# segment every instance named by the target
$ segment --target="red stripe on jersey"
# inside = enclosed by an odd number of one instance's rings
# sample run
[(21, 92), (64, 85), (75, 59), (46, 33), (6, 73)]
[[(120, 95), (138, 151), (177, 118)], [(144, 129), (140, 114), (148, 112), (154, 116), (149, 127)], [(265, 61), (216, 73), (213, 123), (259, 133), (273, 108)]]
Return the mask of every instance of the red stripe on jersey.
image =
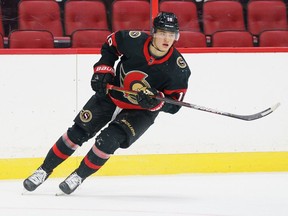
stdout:
[(143, 49), (144, 55), (148, 64), (151, 65), (156, 64), (160, 64), (168, 60), (171, 56), (174, 50), (174, 49), (173, 45), (168, 52), (164, 57), (160, 59), (156, 59), (152, 56), (150, 55), (149, 51), (149, 47), (150, 43), (152, 40), (152, 36), (148, 37), (144, 44), (144, 48)]
[(164, 94), (167, 95), (171, 95), (177, 93), (182, 93), (186, 94), (187, 90), (188, 89), (182, 89), (170, 90), (164, 89)]
[(135, 109), (142, 110), (145, 108), (141, 108), (139, 105), (127, 103), (114, 98), (109, 94), (110, 97), (114, 104), (120, 108), (125, 109)]
[(70, 155), (63, 154), (58, 148), (56, 144), (54, 144), (54, 147), (53, 145), (52, 149), (56, 156), (64, 160), (68, 158), (69, 156)]
[(164, 92), (166, 95), (170, 95), (171, 98), (177, 101), (183, 101), (183, 99), (187, 91), (187, 89), (178, 89), (176, 90), (164, 90)]
[(100, 166), (96, 165), (89, 161), (88, 157), (86, 156), (85, 155), (84, 162), (89, 168), (96, 170), (100, 169), (102, 166)]

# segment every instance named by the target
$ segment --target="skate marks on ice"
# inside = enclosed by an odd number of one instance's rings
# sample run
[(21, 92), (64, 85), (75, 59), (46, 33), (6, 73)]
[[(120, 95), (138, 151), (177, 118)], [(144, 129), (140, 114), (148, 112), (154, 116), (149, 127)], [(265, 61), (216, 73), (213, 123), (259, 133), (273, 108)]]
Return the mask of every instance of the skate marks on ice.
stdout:
[(77, 216), (81, 215), (126, 216), (182, 216), (270, 216), (287, 216), (288, 208), (288, 173), (252, 173), (248, 174), (199, 174), (183, 175), (149, 176), (107, 177), (93, 177), (86, 179), (80, 187), (71, 195), (55, 196), (59, 190), (58, 185), (63, 179), (49, 179), (33, 192), (27, 192), (22, 196), (23, 189), (22, 180), (4, 180), (0, 181), (0, 211), (2, 216), (23, 215), (36, 216), (61, 215)]

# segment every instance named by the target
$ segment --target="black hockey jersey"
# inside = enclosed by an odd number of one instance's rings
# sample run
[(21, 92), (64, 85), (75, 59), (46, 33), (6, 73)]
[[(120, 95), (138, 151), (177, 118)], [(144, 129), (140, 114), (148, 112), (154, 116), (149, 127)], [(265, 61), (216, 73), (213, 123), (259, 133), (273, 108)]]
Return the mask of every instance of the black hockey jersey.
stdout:
[[(99, 65), (107, 65), (114, 67), (115, 62), (120, 58), (120, 60), (117, 65), (115, 77), (112, 85), (123, 87), (124, 89), (137, 91), (143, 87), (154, 88), (164, 93), (166, 97), (173, 98), (171, 99), (182, 101), (187, 90), (188, 86), (188, 81), (190, 74), (190, 70), (182, 55), (172, 46), (169, 51), (164, 57), (158, 58), (153, 57), (149, 50), (149, 46), (153, 37), (145, 33), (137, 31), (118, 31), (108, 36), (107, 41), (102, 47), (101, 53), (103, 57), (93, 66), (95, 67)], [(134, 96), (115, 91), (110, 91), (109, 95), (114, 103), (119, 107), (125, 109), (142, 109), (138, 104)], [(163, 112), (176, 113), (180, 108), (179, 106), (166, 103), (161, 109)]]

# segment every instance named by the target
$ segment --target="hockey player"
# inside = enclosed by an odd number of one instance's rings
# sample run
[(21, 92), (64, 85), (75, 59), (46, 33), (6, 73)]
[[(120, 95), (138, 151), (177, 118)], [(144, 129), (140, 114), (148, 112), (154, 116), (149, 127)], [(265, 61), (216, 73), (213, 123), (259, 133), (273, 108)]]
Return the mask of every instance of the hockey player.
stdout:
[[(180, 53), (172, 46), (179, 38), (179, 28), (177, 18), (174, 13), (160, 12), (153, 22), (152, 36), (145, 33), (136, 31), (119, 31), (111, 34), (102, 48), (100, 60), (94, 66), (94, 72), (91, 81), (92, 88), (95, 92), (74, 120), (74, 125), (67, 130), (50, 149), (41, 166), (23, 182), (25, 189), (32, 192), (47, 179), (54, 169), (66, 159), (73, 154), (75, 150), (85, 142), (93, 137), (102, 129), (95, 141), (94, 145), (81, 162), (78, 168), (58, 186), (66, 194), (70, 194), (89, 176), (98, 171), (118, 148), (127, 148), (139, 138), (154, 122), (160, 111), (173, 114), (179, 111), (180, 106), (165, 103), (150, 96), (156, 95), (182, 101), (188, 87), (188, 79), (190, 75), (190, 69)], [(108, 92), (106, 88), (107, 83), (129, 90), (133, 90), (139, 93), (135, 96), (112, 90)], [(121, 110), (112, 121), (111, 119), (117, 107)], [(115, 72), (113, 68), (115, 62), (121, 56)], [(107, 127), (103, 128), (108, 123)]]

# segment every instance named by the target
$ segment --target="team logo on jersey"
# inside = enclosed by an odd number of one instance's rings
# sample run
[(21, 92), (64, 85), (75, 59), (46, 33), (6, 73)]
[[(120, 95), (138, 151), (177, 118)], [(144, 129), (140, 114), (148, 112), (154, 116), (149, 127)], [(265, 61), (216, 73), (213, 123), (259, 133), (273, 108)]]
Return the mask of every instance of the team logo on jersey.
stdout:
[[(146, 79), (148, 76), (147, 74), (142, 71), (135, 70), (127, 72), (127, 74), (124, 70), (123, 65), (121, 65), (120, 70), (120, 85), (126, 89), (136, 91), (143, 91), (148, 88), (150, 88), (150, 84), (148, 83)], [(132, 104), (138, 104), (136, 98), (136, 96), (129, 94), (124, 94), (124, 97), (128, 99)]]
[(141, 34), (141, 32), (139, 31), (130, 31), (129, 34), (130, 37), (135, 38), (139, 37)]
[(92, 117), (92, 115), (91, 111), (87, 110), (81, 110), (80, 113), (80, 118), (82, 122), (86, 123), (90, 121), (91, 121)]
[(176, 61), (178, 66), (181, 68), (183, 68), (187, 67), (187, 65), (183, 58), (182, 57), (178, 57)]

